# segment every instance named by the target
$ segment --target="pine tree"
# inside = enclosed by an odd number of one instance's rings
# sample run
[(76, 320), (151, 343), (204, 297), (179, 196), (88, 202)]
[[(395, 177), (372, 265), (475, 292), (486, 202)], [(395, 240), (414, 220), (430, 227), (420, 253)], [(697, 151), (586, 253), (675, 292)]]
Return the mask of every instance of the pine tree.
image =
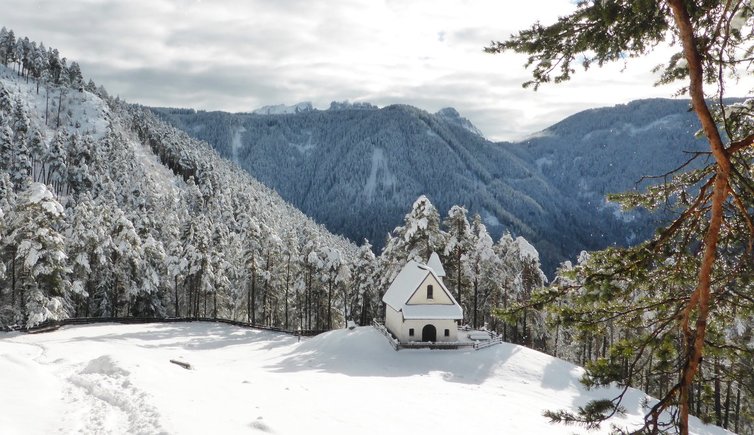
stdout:
[(12, 141), (13, 147), (11, 163), (9, 170), (14, 184), (17, 191), (24, 189), (31, 181), (32, 173), (32, 160), (31, 153), (28, 146), (28, 138), (30, 123), (25, 110), (22, 101), (19, 96), (15, 101), (12, 122), (13, 137)]
[(475, 214), (470, 228), (471, 240), (471, 245), (464, 259), (464, 268), (472, 283), (472, 301), (469, 305), (473, 308), (471, 312), (472, 328), (479, 328), (490, 312), (489, 305), (491, 295), (497, 290), (499, 278), (501, 261), (494, 251), (494, 243), (479, 215)]
[(132, 222), (119, 207), (114, 206), (109, 217), (108, 237), (112, 240), (109, 263), (112, 268), (112, 278), (113, 282), (109, 299), (108, 314), (115, 317), (129, 313), (136, 297), (140, 294), (143, 265), (143, 249), (142, 242), (134, 227)]
[(8, 64), (16, 61), (16, 38), (13, 30), (9, 30), (0, 41), (0, 48), (2, 49), (3, 59), (2, 58), (3, 65), (8, 66)]
[(379, 308), (382, 304), (380, 295), (377, 290), (378, 272), (378, 263), (371, 246), (366, 239), (359, 249), (353, 262), (352, 269), (352, 283), (353, 293), (350, 298), (351, 309), (350, 310), (354, 315), (358, 315), (358, 323), (363, 326), (371, 324), (372, 319), (379, 317)]
[(67, 184), (70, 188), (71, 192), (75, 196), (92, 188), (94, 178), (89, 167), (93, 163), (94, 145), (91, 136), (80, 137), (77, 133), (73, 133), (69, 137), (67, 148)]
[(65, 301), (70, 285), (66, 278), (70, 270), (67, 265), (67, 258), (64, 250), (65, 240), (58, 230), (64, 221), (63, 208), (43, 184), (34, 183), (20, 196), (11, 224), (12, 232), (9, 236), (10, 242), (15, 248), (15, 260), (19, 279), (21, 312), (25, 326), (33, 326), (47, 320), (67, 317), (69, 311)]
[(466, 299), (462, 293), (462, 289), (464, 285), (464, 273), (467, 268), (463, 261), (472, 247), (473, 243), (471, 229), (467, 217), (467, 210), (463, 207), (455, 205), (449, 210), (448, 215), (443, 223), (447, 231), (447, 240), (444, 252), (444, 256), (450, 260), (445, 263), (451, 265), (448, 269), (446, 279), (450, 279), (456, 290), (456, 300), (464, 309), (464, 313), (470, 313), (474, 308), (474, 314), (476, 314), (476, 308), (473, 303), (466, 303)]
[(72, 88), (81, 91), (84, 87), (82, 74), (78, 62), (73, 61), (68, 69), (68, 82)]
[(0, 113), (0, 169), (1, 169), (9, 174), (14, 166), (15, 154), (13, 143), (13, 134), (5, 116)]
[[(5, 213), (4, 215), (2, 204), (0, 204), (0, 247), (4, 246), (3, 245), (3, 239), (5, 232), (6, 225), (5, 224)], [(4, 278), (5, 272), (5, 266), (4, 262), (0, 261), (0, 280)], [(1, 302), (4, 296), (0, 293), (0, 300)], [(0, 323), (2, 320), (0, 317)], [(2, 257), (0, 255), (0, 260)]]
[(31, 160), (35, 182), (44, 182), (45, 178), (45, 168), (44, 163), (48, 157), (48, 148), (41, 131), (35, 128), (31, 132), (29, 147), (31, 153), (32, 161)]
[(47, 169), (45, 183), (53, 186), (56, 193), (61, 194), (63, 191), (63, 186), (67, 183), (68, 177), (68, 170), (67, 163), (68, 153), (66, 147), (66, 140), (65, 135), (62, 130), (58, 130), (55, 134), (52, 140), (44, 163)]
[[(493, 43), (487, 50), (494, 53), (510, 49), (529, 55), (527, 65), (533, 66), (533, 79), (525, 85), (567, 81), (575, 71), (574, 61), (587, 67), (641, 56), (668, 39), (678, 50), (660, 70), (660, 82), (686, 81), (681, 91), (691, 96), (691, 106), (700, 122), (714, 163), (700, 169), (677, 174), (670, 183), (649, 190), (644, 194), (628, 194), (620, 198), (624, 205), (653, 208), (669, 203), (676, 207), (676, 218), (652, 240), (627, 250), (611, 249), (593, 255), (588, 263), (576, 268), (588, 296), (578, 298), (580, 307), (573, 314), (593, 324), (616, 320), (635, 335), (618, 341), (608, 352), (631, 355), (627, 370), (618, 370), (615, 358), (606, 357), (588, 368), (588, 382), (598, 385), (614, 381), (625, 385), (656, 356), (669, 348), (678, 353), (677, 364), (668, 368), (678, 374), (678, 380), (660, 395), (660, 401), (650, 408), (645, 420), (645, 430), (655, 432), (674, 425), (682, 435), (688, 434), (688, 417), (694, 406), (694, 383), (703, 381), (699, 375), (704, 353), (714, 351), (715, 347), (704, 344), (715, 339), (716, 322), (723, 321), (743, 295), (725, 284), (736, 278), (752, 276), (749, 258), (753, 244), (740, 241), (754, 239), (754, 225), (750, 214), (754, 131), (749, 104), (730, 108), (724, 98), (727, 79), (740, 73), (739, 68), (754, 37), (750, 29), (754, 16), (751, 4), (741, 1), (692, 3), (676, 0), (652, 2), (603, 1), (581, 1), (574, 12), (547, 26), (536, 24), (505, 41)], [(549, 413), (553, 420), (593, 425), (620, 409), (620, 397), (614, 401), (585, 407), (581, 414)], [(663, 412), (675, 405), (679, 410), (672, 422), (662, 421)], [(679, 335), (683, 338), (677, 347), (674, 340)], [(542, 300), (558, 296), (550, 292)], [(650, 310), (641, 317), (634, 313)]]
[(432, 252), (442, 252), (446, 242), (446, 234), (440, 229), (440, 217), (437, 210), (427, 197), (422, 195), (414, 203), (411, 210), (404, 218), (404, 225), (395, 228), (390, 236), (381, 256), (382, 267), (385, 272), (382, 278), (381, 285), (385, 290), (408, 260), (426, 262)]
[(8, 116), (13, 113), (13, 103), (11, 99), (11, 95), (2, 83), (0, 83), (0, 115), (4, 115)]
[(166, 308), (163, 302), (164, 298), (162, 277), (166, 276), (165, 269), (166, 254), (161, 242), (148, 235), (141, 245), (143, 256), (140, 263), (139, 278), (139, 286), (136, 292), (132, 297), (130, 315), (138, 317), (154, 317), (161, 318), (166, 316)]
[(36, 93), (39, 94), (39, 86), (45, 74), (48, 69), (48, 63), (47, 50), (43, 43), (40, 43), (38, 47), (36, 47), (33, 54), (32, 65), (31, 73), (34, 78), (36, 82)]
[(95, 292), (95, 284), (100, 278), (101, 268), (108, 263), (108, 253), (111, 248), (109, 244), (110, 240), (104, 232), (103, 218), (107, 211), (100, 209), (89, 196), (83, 196), (71, 211), (69, 215), (69, 223), (66, 235), (67, 244), (66, 249), (70, 259), (72, 284), (71, 292), (73, 315), (77, 317), (88, 317), (91, 313), (90, 298)]

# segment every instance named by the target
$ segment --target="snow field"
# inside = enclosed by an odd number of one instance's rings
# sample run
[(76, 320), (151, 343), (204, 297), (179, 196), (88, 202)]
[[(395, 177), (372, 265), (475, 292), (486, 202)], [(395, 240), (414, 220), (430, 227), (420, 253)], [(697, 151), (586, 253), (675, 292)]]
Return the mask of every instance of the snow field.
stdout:
[[(519, 346), (504, 344), (477, 351), (403, 350), (396, 353), (376, 330), (370, 327), (334, 331), (298, 342), (296, 337), (217, 324), (197, 323), (122, 325), (107, 324), (65, 328), (52, 333), (32, 335), (0, 333), (0, 380), (4, 394), (0, 395), (0, 426), (3, 434), (48, 434), (52, 433), (143, 434), (271, 433), (280, 434), (416, 434), (499, 433), (556, 434), (587, 433), (576, 427), (552, 426), (540, 415), (544, 409), (576, 408), (594, 397), (610, 397), (616, 390), (586, 392), (578, 382), (582, 369), (552, 357)], [(612, 421), (621, 426), (640, 423), (642, 392), (630, 391), (625, 405), (630, 414)], [(695, 434), (722, 434), (726, 431), (693, 421)], [(169, 362), (171, 358), (192, 364), (191, 371)], [(610, 431), (604, 424), (601, 434)]]

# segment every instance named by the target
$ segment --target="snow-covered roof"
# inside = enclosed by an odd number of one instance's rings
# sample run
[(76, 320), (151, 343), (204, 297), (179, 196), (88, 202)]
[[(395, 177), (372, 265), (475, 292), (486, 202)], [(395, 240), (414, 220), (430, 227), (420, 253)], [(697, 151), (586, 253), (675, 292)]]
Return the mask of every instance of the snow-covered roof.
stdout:
[(423, 265), (413, 260), (406, 264), (393, 281), (383, 297), (382, 301), (392, 307), (396, 310), (400, 310), (408, 300), (427, 275), (431, 271)]
[(404, 319), (463, 319), (462, 308), (457, 304), (448, 305), (440, 304), (425, 305), (404, 305), (402, 309)]
[[(463, 317), (461, 308), (453, 296), (438, 277), (433, 268), (412, 260), (406, 264), (393, 281), (381, 300), (397, 311), (403, 311), (404, 319), (459, 319)], [(452, 302), (452, 304), (418, 304), (406, 305), (407, 302), (429, 274), (432, 275)]]
[(427, 266), (431, 268), (434, 272), (437, 277), (442, 277), (446, 276), (446, 274), (443, 267), (439, 257), (436, 252), (432, 252), (428, 261)]

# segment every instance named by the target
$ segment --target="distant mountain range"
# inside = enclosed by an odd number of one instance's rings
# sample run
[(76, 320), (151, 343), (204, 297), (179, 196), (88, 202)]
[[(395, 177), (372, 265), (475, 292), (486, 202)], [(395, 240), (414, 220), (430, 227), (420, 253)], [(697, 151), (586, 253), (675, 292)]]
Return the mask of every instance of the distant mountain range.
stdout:
[(495, 237), (508, 230), (531, 241), (541, 253), (545, 270), (550, 274), (561, 261), (574, 258), (581, 250), (634, 243), (650, 236), (662, 217), (640, 212), (622, 213), (615, 204), (604, 201), (604, 194), (638, 188), (636, 183), (642, 176), (663, 174), (688, 159), (684, 151), (705, 149), (693, 136), (698, 127), (686, 100), (653, 99), (580, 112), (520, 142), (490, 142), (452, 107), (433, 114), (404, 104), (380, 108), (364, 103), (333, 103), (329, 110), (317, 110), (306, 104), (239, 114), (153, 107), (156, 114), (196, 138), (209, 142), (223, 156), (235, 162), (328, 229), (358, 242), (367, 237), (378, 249), (418, 196), (425, 193), (444, 215), (453, 204), (460, 204), (481, 216)]

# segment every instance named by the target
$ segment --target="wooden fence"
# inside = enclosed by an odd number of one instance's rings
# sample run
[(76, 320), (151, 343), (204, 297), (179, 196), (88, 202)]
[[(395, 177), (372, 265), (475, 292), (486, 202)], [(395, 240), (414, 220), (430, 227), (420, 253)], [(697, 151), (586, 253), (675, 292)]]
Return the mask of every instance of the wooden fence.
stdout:
[(397, 351), (401, 349), (450, 349), (467, 348), (471, 347), (475, 350), (483, 349), (503, 342), (502, 336), (491, 333), (490, 340), (460, 341), (452, 342), (423, 342), (419, 341), (402, 343), (390, 333), (381, 321), (373, 318), (372, 326), (385, 336), (391, 346)]
[(72, 318), (53, 321), (47, 321), (29, 328), (18, 326), (1, 328), (5, 331), (20, 331), (30, 333), (39, 333), (53, 331), (63, 326), (72, 325), (81, 325), (103, 323), (137, 324), (154, 323), (164, 323), (193, 322), (197, 321), (206, 322), (222, 323), (240, 327), (279, 332), (297, 336), (313, 336), (327, 331), (325, 330), (286, 330), (286, 329), (251, 323), (218, 318), (189, 317), (152, 318), (146, 317), (91, 317), (87, 318)]

